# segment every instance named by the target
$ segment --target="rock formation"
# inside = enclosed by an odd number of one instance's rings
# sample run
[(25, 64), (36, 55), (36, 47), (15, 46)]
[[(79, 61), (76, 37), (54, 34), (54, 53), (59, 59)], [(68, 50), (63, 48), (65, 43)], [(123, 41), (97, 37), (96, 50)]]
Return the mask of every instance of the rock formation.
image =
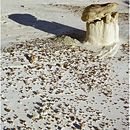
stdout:
[(116, 3), (107, 3), (105, 4), (93, 4), (85, 8), (82, 15), (81, 19), (85, 22), (86, 22), (86, 39), (84, 40), (93, 45), (111, 45), (119, 40), (119, 34), (118, 17), (118, 12), (113, 12), (116, 8), (118, 4)]

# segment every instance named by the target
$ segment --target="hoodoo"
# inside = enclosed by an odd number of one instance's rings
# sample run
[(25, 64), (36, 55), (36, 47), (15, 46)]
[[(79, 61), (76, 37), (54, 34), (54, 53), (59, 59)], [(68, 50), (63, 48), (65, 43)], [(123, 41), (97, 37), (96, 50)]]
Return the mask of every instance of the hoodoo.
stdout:
[(105, 4), (93, 4), (85, 8), (82, 14), (82, 18), (81, 16), (82, 21), (86, 22), (86, 39), (84, 40), (93, 45), (112, 45), (117, 42), (119, 41), (119, 34), (118, 17), (118, 12), (113, 12), (116, 8), (118, 4), (116, 3), (107, 3)]

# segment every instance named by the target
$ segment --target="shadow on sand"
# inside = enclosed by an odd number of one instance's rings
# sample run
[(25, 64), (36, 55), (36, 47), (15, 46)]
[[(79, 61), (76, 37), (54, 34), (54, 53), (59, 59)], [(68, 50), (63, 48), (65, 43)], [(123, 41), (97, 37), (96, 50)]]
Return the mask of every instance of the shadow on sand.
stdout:
[(86, 33), (85, 31), (81, 30), (68, 26), (55, 22), (52, 21), (52, 22), (47, 21), (43, 20), (37, 20), (37, 18), (29, 14), (12, 14), (11, 16), (10, 14), (8, 18), (18, 23), (26, 26), (30, 26), (45, 32), (53, 34), (57, 36), (64, 35), (66, 35), (76, 39), (82, 42), (84, 40)]

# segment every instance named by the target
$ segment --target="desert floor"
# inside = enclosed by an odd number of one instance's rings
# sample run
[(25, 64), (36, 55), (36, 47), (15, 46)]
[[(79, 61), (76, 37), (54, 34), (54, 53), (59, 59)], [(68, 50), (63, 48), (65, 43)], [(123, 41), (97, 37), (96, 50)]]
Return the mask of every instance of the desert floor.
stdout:
[(4, 130), (61, 130), (75, 130), (79, 129), (84, 130), (128, 130), (129, 122), (129, 73), (128, 69), (129, 61), (129, 37), (129, 30), (128, 26), (129, 22), (128, 15), (129, 2), (121, 0), (110, 2), (115, 2), (119, 3), (119, 7), (115, 10), (119, 12), (120, 43), (118, 51), (114, 57), (106, 57), (102, 59), (99, 57), (91, 55), (96, 52), (96, 47), (93, 51), (85, 47), (59, 44), (62, 40), (57, 41), (55, 37), (61, 37), (61, 35), (69, 36), (72, 41), (75, 39), (82, 42), (86, 34), (86, 30), (85, 23), (81, 21), (82, 12), (85, 7), (93, 3), (105, 3), (110, 1), (106, 0), (95, 1), (91, 0), (77, 0), (73, 1), (67, 0), (54, 0), (53, 2), (49, 0), (46, 2), (38, 0), (30, 0), (26, 1), (14, 0), (10, 1), (2, 0), (1, 22), (2, 26), (1, 49), (1, 129)]

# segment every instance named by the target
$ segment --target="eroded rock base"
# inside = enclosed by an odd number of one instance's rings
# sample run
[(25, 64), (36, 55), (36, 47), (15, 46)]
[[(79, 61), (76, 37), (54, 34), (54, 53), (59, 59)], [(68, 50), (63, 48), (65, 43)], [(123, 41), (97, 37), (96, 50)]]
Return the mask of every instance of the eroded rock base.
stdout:
[(85, 41), (86, 41), (92, 45), (111, 45), (119, 41), (119, 33), (118, 18), (118, 13), (116, 12), (113, 13), (108, 15), (100, 20), (95, 20), (94, 22), (88, 23), (87, 21), (86, 26), (87, 30), (86, 34), (86, 38)]
[(117, 53), (119, 46), (119, 42), (115, 43), (114, 43), (111, 45), (102, 45), (98, 46), (94, 44), (93, 46), (87, 42), (82, 43), (76, 39), (74, 39), (68, 36), (62, 35), (63, 36), (56, 37), (52, 39), (48, 39), (48, 42), (53, 44), (55, 46), (62, 46), (60, 47), (65, 46), (80, 47), (81, 50), (85, 50), (84, 49), (90, 50), (91, 53), (91, 51), (96, 53), (92, 53), (93, 56), (99, 56), (101, 58), (108, 57), (112, 57)]

